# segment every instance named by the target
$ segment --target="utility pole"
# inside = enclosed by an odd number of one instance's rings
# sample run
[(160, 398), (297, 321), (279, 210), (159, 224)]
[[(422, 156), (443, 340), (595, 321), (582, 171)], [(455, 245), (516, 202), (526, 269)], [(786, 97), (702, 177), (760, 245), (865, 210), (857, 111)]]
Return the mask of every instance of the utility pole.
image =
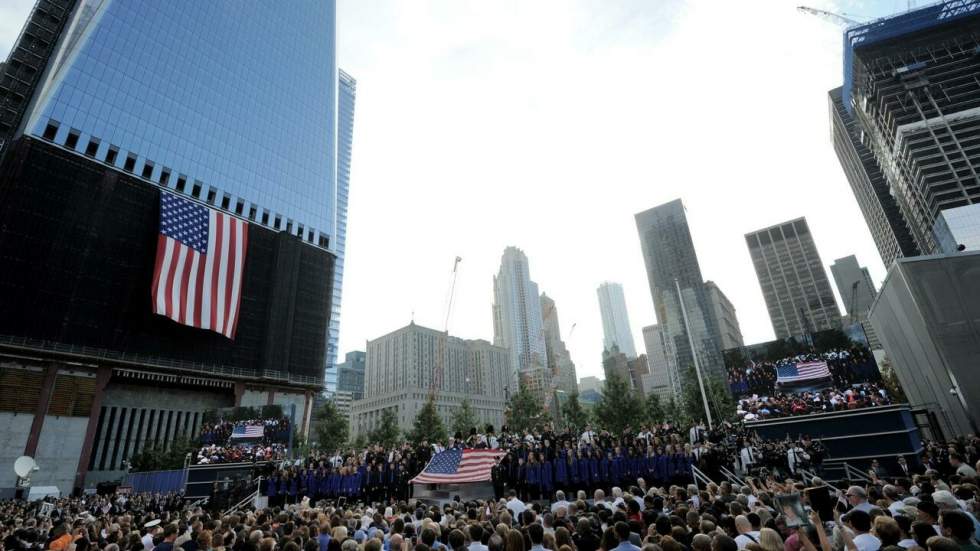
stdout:
[(684, 325), (688, 338), (695, 370), (704, 407), (708, 423), (709, 430), (713, 430), (713, 425), (712, 418), (701, 372), (697, 352), (695, 348), (692, 333), (689, 324), (686, 309), (681, 292), (678, 279), (675, 277), (674, 282), (681, 308)]

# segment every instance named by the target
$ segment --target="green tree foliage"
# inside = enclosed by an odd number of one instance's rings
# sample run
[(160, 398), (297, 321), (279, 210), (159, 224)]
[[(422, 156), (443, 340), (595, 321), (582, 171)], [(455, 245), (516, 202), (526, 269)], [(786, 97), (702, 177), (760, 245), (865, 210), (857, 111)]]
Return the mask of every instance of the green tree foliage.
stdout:
[(350, 440), (348, 447), (359, 450), (367, 447), (367, 437), (364, 433), (360, 433), (355, 437)]
[(595, 407), (594, 411), (595, 417), (599, 425), (614, 434), (621, 434), (626, 427), (638, 428), (645, 420), (643, 400), (634, 392), (629, 383), (611, 372), (605, 381), (600, 398)]
[(395, 408), (387, 408), (382, 411), (381, 421), (377, 428), (371, 432), (370, 439), (373, 443), (379, 444), (386, 448), (392, 448), (399, 442), (400, 432), (398, 425), (397, 414)]
[(580, 404), (578, 393), (572, 393), (562, 407), (562, 412), (564, 417), (564, 421), (567, 426), (577, 432), (581, 432), (589, 421), (589, 414)]
[(341, 415), (333, 401), (327, 401), (314, 413), (312, 433), (320, 449), (328, 452), (338, 450), (347, 442), (349, 435), (349, 425), (347, 420)]
[(534, 429), (542, 425), (545, 417), (542, 405), (534, 394), (526, 386), (522, 381), (519, 391), (510, 398), (506, 417), (507, 421), (507, 425), (510, 430), (516, 432), (521, 432)]
[(465, 397), (459, 408), (452, 413), (451, 424), (452, 430), (454, 434), (459, 434), (465, 439), (468, 435), (471, 429), (477, 427), (478, 421), (475, 414), (472, 409), (468, 398)]
[(409, 435), (411, 440), (417, 443), (422, 441), (435, 442), (440, 442), (445, 441), (447, 436), (444, 424), (437, 412), (433, 400), (429, 398), (426, 402), (415, 418), (413, 424), (413, 428)]
[(666, 418), (666, 412), (663, 405), (662, 406), (660, 398), (656, 393), (652, 393), (645, 398), (645, 405), (646, 421), (653, 424), (659, 424), (664, 422)]
[(182, 469), (188, 453), (195, 454), (199, 448), (196, 442), (185, 437), (179, 437), (172, 442), (169, 448), (161, 443), (152, 443), (130, 458), (130, 471), (139, 472)]
[[(713, 419), (717, 421), (730, 419), (735, 414), (735, 402), (725, 381), (721, 377), (703, 373), (706, 394)], [(682, 379), (682, 406), (686, 420), (695, 422), (708, 420), (704, 410), (704, 404), (694, 367), (690, 367)]]

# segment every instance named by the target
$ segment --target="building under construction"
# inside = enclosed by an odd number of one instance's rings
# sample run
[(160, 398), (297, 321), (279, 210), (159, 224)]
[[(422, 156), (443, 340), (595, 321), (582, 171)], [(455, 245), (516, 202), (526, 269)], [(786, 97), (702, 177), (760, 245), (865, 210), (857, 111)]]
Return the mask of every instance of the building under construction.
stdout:
[[(839, 109), (830, 109), (836, 126), (854, 120), (851, 132), (834, 132), (838, 155), (851, 147), (836, 142), (854, 137), (872, 154), (905, 223), (892, 220), (887, 206), (867, 209), (865, 203), (884, 196), (873, 184), (860, 193), (852, 173), (861, 175), (840, 156), (886, 265), (899, 256), (936, 253), (942, 249), (943, 236), (936, 236), (937, 226), (955, 235), (960, 228), (949, 227), (943, 211), (980, 203), (980, 22), (980, 0), (952, 0), (847, 29), (844, 34), (844, 84), (840, 92)], [(907, 228), (913, 244), (903, 243), (902, 228)], [(980, 216), (980, 207), (969, 207), (975, 222)], [(874, 170), (857, 167), (874, 176)], [(890, 231), (895, 238), (882, 237)], [(888, 232), (879, 226), (888, 223)]]

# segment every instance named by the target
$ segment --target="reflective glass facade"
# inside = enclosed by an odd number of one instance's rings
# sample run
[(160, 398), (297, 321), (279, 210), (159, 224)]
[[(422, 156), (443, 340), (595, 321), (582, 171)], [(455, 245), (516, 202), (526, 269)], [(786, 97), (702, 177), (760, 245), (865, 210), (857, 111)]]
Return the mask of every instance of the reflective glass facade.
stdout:
[(331, 0), (301, 0), (285, 6), (272, 0), (243, 3), (231, 0), (140, 2), (125, 0), (82, 0), (23, 130), (172, 189), (190, 195), (268, 227), (300, 235), (304, 240), (333, 248), (338, 204), (336, 184), (337, 73), (335, 55), (335, 3)]
[(941, 251), (946, 254), (958, 253), (961, 246), (965, 250), (980, 250), (980, 203), (945, 210), (940, 213), (934, 226), (933, 232)]

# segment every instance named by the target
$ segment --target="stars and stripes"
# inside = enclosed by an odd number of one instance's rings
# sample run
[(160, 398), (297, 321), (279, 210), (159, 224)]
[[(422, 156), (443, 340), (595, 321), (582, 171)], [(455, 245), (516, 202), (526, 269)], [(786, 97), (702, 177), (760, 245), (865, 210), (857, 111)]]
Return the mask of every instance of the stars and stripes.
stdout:
[(230, 339), (234, 339), (238, 319), (248, 234), (247, 222), (163, 191), (160, 200), (160, 230), (151, 292), (154, 312), (185, 325), (215, 331)]
[(789, 383), (808, 380), (813, 380), (831, 377), (831, 374), (826, 361), (809, 361), (807, 362), (788, 362), (783, 364), (777, 365), (777, 383)]
[(264, 425), (236, 425), (233, 429), (231, 437), (233, 439), (241, 439), (264, 438)]
[(465, 449), (453, 448), (435, 454), (420, 474), (410, 481), (414, 483), (464, 483), (489, 481), (491, 477), (491, 470), (505, 453), (501, 450), (487, 449)]

